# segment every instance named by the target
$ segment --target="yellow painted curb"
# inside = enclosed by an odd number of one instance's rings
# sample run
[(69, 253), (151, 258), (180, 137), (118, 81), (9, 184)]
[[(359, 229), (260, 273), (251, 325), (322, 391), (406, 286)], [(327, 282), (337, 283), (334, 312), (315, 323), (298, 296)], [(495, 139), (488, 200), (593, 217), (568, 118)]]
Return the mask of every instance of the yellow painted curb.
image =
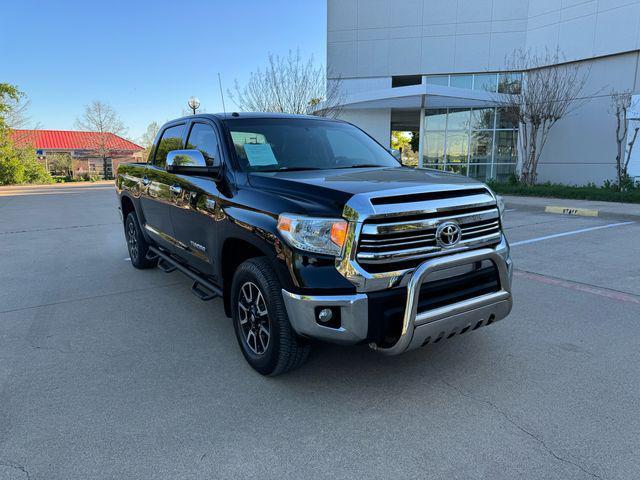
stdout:
[(576, 208), (556, 206), (546, 206), (545, 212), (550, 213), (581, 216), (596, 217), (598, 216), (598, 210), (587, 209), (581, 208)]

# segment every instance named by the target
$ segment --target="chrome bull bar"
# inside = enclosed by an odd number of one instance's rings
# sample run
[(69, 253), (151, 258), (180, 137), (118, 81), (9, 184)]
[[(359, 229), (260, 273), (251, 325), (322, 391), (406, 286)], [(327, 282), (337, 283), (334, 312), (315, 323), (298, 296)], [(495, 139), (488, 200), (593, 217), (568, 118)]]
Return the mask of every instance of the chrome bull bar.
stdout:
[[(396, 343), (389, 347), (382, 347), (372, 343), (370, 347), (385, 355), (396, 355), (420, 346), (432, 336), (454, 332), (458, 329), (465, 331), (489, 320), (497, 321), (507, 316), (512, 306), (510, 271), (506, 260), (494, 248), (485, 248), (476, 250), (454, 254), (428, 260), (417, 267), (407, 285), (407, 297), (401, 333)], [(499, 276), (500, 290), (442, 307), (417, 313), (421, 286), (433, 272), (489, 259), (495, 264)]]

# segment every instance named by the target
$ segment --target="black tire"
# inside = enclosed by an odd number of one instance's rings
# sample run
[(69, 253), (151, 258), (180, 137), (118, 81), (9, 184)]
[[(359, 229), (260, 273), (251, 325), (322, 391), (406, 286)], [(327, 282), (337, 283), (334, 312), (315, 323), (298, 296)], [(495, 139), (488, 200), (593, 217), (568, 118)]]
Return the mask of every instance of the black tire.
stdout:
[(147, 269), (157, 267), (157, 258), (151, 260), (146, 257), (149, 252), (149, 245), (143, 235), (135, 212), (129, 212), (125, 221), (124, 227), (131, 264), (136, 268), (141, 269)]
[[(243, 355), (252, 368), (263, 375), (274, 376), (296, 369), (307, 360), (311, 347), (307, 341), (296, 334), (289, 321), (283, 299), (279, 280), (267, 260), (263, 256), (245, 261), (238, 267), (234, 276), (231, 289), (231, 305), (235, 333)], [(247, 301), (247, 291), (253, 292), (248, 296), (255, 300), (255, 306)], [(269, 335), (261, 333), (267, 323)], [(262, 295), (263, 301), (261, 305), (256, 290)], [(253, 329), (253, 338), (248, 332)], [(251, 310), (255, 318), (251, 319)], [(266, 307), (266, 317), (264, 313)]]

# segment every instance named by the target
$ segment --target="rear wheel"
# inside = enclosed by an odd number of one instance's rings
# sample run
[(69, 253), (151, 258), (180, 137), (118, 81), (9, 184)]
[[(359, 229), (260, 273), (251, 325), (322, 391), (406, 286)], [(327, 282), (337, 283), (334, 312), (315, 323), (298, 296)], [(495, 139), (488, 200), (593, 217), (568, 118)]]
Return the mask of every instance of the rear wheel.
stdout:
[(253, 258), (241, 264), (234, 275), (231, 293), (231, 303), (235, 333), (244, 357), (251, 366), (261, 374), (275, 376), (297, 368), (305, 362), (310, 352), (310, 346), (306, 340), (298, 336), (290, 325), (282, 297), (281, 286), (273, 269), (265, 258)]
[(146, 257), (149, 253), (149, 245), (142, 234), (137, 217), (135, 212), (130, 212), (127, 216), (124, 227), (128, 250), (131, 262), (134, 267), (140, 269), (146, 269), (156, 267), (158, 258), (151, 260)]

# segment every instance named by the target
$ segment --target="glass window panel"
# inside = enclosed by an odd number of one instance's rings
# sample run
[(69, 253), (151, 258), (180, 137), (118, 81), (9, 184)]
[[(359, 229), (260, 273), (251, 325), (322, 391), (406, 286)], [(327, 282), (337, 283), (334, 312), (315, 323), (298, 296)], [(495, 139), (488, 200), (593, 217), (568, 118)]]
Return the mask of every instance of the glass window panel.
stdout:
[(449, 82), (449, 76), (447, 75), (427, 75), (426, 78), (426, 83), (432, 85), (448, 86)]
[(201, 151), (208, 165), (216, 165), (220, 163), (220, 159), (218, 151), (218, 140), (217, 135), (213, 128), (209, 125), (199, 123), (195, 123), (192, 128), (187, 143), (187, 149), (196, 149)]
[(498, 80), (498, 93), (518, 94), (521, 90), (522, 76), (520, 73), (500, 73)]
[(183, 149), (182, 138), (185, 125), (183, 124), (167, 128), (163, 133), (156, 150), (154, 164), (159, 167), (164, 168), (166, 164), (166, 160), (167, 156), (170, 151)]
[(444, 164), (440, 163), (440, 164), (433, 163), (435, 164), (425, 164), (424, 167), (427, 168), (441, 170), (445, 169), (444, 168)]
[(491, 171), (491, 165), (483, 164), (470, 164), (469, 167), (469, 176), (477, 179), (481, 181), (486, 181), (490, 179)]
[(494, 178), (499, 182), (506, 182), (510, 180), (511, 176), (515, 173), (516, 165), (514, 164), (498, 164), (494, 165), (495, 173)]
[(420, 85), (422, 82), (422, 75), (403, 75), (399, 76), (392, 76), (392, 88), (402, 87), (405, 86)]
[(518, 132), (514, 130), (515, 131), (496, 131), (495, 163), (517, 163), (517, 142)]
[(467, 167), (466, 163), (464, 164), (457, 164), (447, 165), (446, 167), (446, 171), (462, 175), (466, 175), (467, 173)]
[(476, 74), (474, 77), (474, 90), (483, 90), (489, 92), (496, 92), (497, 86), (497, 74)]
[(473, 131), (471, 135), (470, 163), (490, 163), (492, 157), (493, 131)]
[(468, 156), (468, 146), (469, 140), (467, 131), (448, 131), (447, 133), (446, 154), (447, 162), (453, 162), (458, 163), (462, 162), (466, 164)]
[(472, 89), (473, 83), (473, 75), (450, 75), (450, 86), (459, 88)]
[(507, 108), (497, 108), (497, 114), (496, 129), (513, 129), (517, 128), (517, 116), (512, 112), (514, 111)]
[(445, 132), (425, 132), (424, 159), (424, 163), (442, 163), (444, 160)]
[(414, 154), (413, 153), (410, 157), (409, 155), (404, 155), (404, 151), (403, 154), (401, 161), (402, 165), (407, 167), (416, 168), (417, 168), (418, 164), (418, 156)]
[(473, 109), (471, 113), (471, 128), (475, 130), (486, 129), (493, 130), (494, 126), (494, 116), (495, 108), (486, 108), (484, 109)]
[(446, 130), (446, 109), (426, 109), (425, 112), (425, 128), (428, 130)]
[(469, 128), (470, 118), (470, 109), (449, 109), (448, 121), (447, 128), (449, 130), (466, 130)]

